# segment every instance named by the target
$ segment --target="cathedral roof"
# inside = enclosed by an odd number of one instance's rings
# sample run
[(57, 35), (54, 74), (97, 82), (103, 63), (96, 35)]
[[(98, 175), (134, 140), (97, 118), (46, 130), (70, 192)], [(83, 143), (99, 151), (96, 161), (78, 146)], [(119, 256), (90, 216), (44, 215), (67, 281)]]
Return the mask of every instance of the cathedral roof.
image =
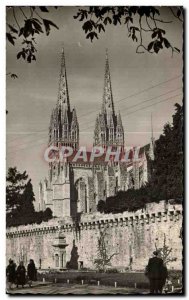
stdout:
[[(108, 161), (105, 160), (106, 156), (106, 153), (105, 153), (99, 157), (95, 157), (93, 162), (90, 161), (91, 156), (91, 152), (89, 151), (86, 152), (87, 161), (83, 161), (85, 160), (82, 158), (74, 159), (77, 153), (77, 151), (74, 151), (72, 155), (67, 158), (67, 161), (72, 164), (88, 164), (90, 163), (92, 165), (105, 165), (110, 163), (111, 160), (113, 163), (114, 159), (114, 155), (110, 156), (110, 161)], [(144, 154), (147, 154), (149, 150), (150, 144), (148, 144), (140, 148), (138, 154), (140, 159), (144, 158)], [(126, 161), (126, 164), (131, 165), (134, 159), (134, 151), (135, 150), (131, 149), (129, 150), (129, 154), (127, 154), (128, 161)], [(120, 162), (121, 160), (121, 159), (125, 158), (125, 152), (121, 152), (120, 155)]]

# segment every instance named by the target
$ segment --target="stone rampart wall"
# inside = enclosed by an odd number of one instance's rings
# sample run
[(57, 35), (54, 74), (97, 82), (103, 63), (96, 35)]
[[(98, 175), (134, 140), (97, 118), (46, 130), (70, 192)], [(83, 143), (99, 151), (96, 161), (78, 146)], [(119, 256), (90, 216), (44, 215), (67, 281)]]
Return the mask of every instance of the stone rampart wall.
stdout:
[(60, 231), (65, 237), (65, 255), (64, 260), (69, 263), (73, 249), (78, 257), (78, 264), (83, 261), (83, 267), (94, 268), (94, 259), (97, 258), (97, 242), (101, 230), (106, 230), (106, 241), (109, 254), (118, 253), (113, 258), (111, 262), (113, 267), (122, 269), (126, 269), (130, 267), (134, 270), (143, 270), (156, 247), (162, 247), (165, 235), (167, 245), (172, 248), (172, 258), (177, 257), (176, 261), (170, 263), (169, 268), (182, 269), (182, 241), (181, 237), (182, 219), (182, 205), (173, 205), (162, 200), (161, 202), (148, 204), (145, 209), (134, 212), (126, 212), (118, 214), (105, 214), (95, 213), (82, 215), (80, 220), (75, 222), (69, 217), (62, 219), (54, 219), (48, 222), (36, 225), (21, 226), (17, 228), (11, 228), (7, 230), (7, 259), (12, 258), (17, 262), (22, 259), (26, 264), (31, 257), (35, 260), (37, 267), (47, 268), (49, 267), (53, 268), (57, 267), (55, 255), (58, 255), (58, 248), (52, 245)]

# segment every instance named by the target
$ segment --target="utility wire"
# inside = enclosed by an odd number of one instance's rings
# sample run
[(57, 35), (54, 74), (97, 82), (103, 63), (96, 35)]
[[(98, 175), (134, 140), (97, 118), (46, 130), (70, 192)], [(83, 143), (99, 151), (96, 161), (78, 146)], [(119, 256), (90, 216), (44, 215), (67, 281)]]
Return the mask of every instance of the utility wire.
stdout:
[[(134, 113), (147, 108), (158, 104), (164, 102), (165, 102), (176, 97), (181, 96), (182, 96), (182, 93), (175, 95), (168, 98), (152, 104), (141, 108), (131, 112), (127, 114), (126, 115), (126, 116)], [(43, 144), (43, 143), (38, 144), (34, 143), (33, 145), (30, 145), (24, 148), (18, 149), (17, 149), (14, 151), (9, 152), (8, 155), (11, 153), (13, 153), (27, 149), (33, 147)], [(93, 125), (89, 127), (88, 128), (94, 127)]]
[[(142, 104), (146, 102), (148, 102), (155, 99), (168, 94), (177, 90), (181, 89), (183, 87), (180, 87), (175, 89), (170, 91), (169, 91), (158, 96), (156, 96), (154, 97), (143, 101), (129, 107), (123, 108), (122, 111), (124, 111), (124, 110), (132, 108)], [(85, 126), (90, 122), (86, 122), (88, 123), (81, 124), (82, 126), (85, 125)]]
[[(127, 99), (138, 95), (154, 88), (163, 84), (174, 80), (182, 76), (183, 75), (178, 75), (174, 77), (165, 81), (158, 83), (147, 88), (132, 94), (124, 98), (120, 99), (116, 101), (113, 102), (117, 103)], [(79, 116), (80, 118), (86, 116), (95, 112), (99, 112), (99, 109), (95, 110), (94, 110), (90, 112), (83, 114)], [(43, 133), (45, 134), (47, 131), (48, 130), (43, 130), (41, 131), (37, 131), (33, 133), (31, 133), (29, 134)]]

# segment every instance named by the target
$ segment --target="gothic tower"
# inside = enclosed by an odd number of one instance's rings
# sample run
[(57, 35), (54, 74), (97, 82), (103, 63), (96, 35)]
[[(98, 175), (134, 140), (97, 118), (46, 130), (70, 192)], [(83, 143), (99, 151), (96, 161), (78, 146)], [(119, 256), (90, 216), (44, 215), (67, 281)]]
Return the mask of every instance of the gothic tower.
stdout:
[[(62, 48), (61, 59), (61, 66), (59, 82), (58, 97), (56, 105), (52, 112), (51, 117), (49, 129), (49, 146), (69, 146), (76, 150), (79, 148), (79, 125), (77, 119), (77, 115), (74, 107), (71, 111), (68, 89), (66, 69), (64, 51)], [(55, 161), (49, 163), (49, 171), (48, 178), (42, 190), (40, 185), (40, 195), (39, 199), (44, 203), (44, 207), (48, 207), (52, 208), (53, 212), (53, 216), (59, 217), (70, 216), (70, 210), (71, 206), (70, 201), (70, 168), (69, 163), (65, 160), (61, 161), (63, 162)]]
[(101, 111), (97, 117), (96, 120), (94, 134), (94, 141), (93, 146), (101, 146), (105, 148), (112, 145), (112, 149), (116, 149), (119, 147), (123, 152), (124, 148), (124, 131), (123, 127), (120, 113), (117, 115), (115, 114), (113, 98), (111, 82), (109, 63), (107, 49), (106, 52), (105, 72), (104, 83), (104, 89), (102, 106)]
[(49, 146), (54, 145), (58, 146), (63, 145), (72, 147), (75, 151), (79, 146), (79, 125), (77, 119), (77, 115), (74, 107), (71, 111), (68, 89), (66, 69), (64, 51), (62, 48), (61, 61), (61, 66), (59, 82), (58, 97), (56, 106), (53, 110), (51, 116), (50, 124), (49, 129)]

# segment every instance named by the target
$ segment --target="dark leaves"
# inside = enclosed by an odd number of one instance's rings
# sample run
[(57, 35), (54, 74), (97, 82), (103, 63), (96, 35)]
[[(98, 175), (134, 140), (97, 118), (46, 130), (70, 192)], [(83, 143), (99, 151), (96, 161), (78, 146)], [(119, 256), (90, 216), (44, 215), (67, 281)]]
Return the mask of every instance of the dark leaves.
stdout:
[(153, 38), (155, 38), (157, 34), (157, 31), (154, 31), (151, 36)]
[(153, 40), (152, 42), (150, 42), (147, 49), (148, 49), (149, 52), (152, 48), (154, 44)]
[(101, 30), (105, 32), (104, 26), (102, 24), (98, 24), (98, 29), (100, 34)]
[(43, 23), (46, 31), (46, 35), (49, 35), (51, 27), (50, 29), (50, 26), (56, 27), (55, 28), (59, 29), (57, 25), (51, 21), (46, 19), (43, 19)]
[(171, 46), (169, 42), (166, 38), (163, 39), (165, 47), (168, 48)]
[(26, 54), (24, 50), (23, 50), (19, 52), (18, 51), (17, 58), (18, 59), (20, 59), (21, 56), (25, 61), (26, 55)]
[(129, 16), (128, 15), (125, 19), (125, 24), (126, 24), (130, 21), (132, 24), (133, 22), (133, 18)]
[(98, 40), (98, 36), (97, 33), (93, 31), (93, 32), (88, 33), (86, 37), (88, 40), (90, 37), (91, 42), (92, 42), (95, 36)]
[(113, 24), (116, 25), (119, 23), (120, 25), (121, 23), (121, 19), (119, 15), (117, 14), (118, 15), (113, 15)]
[(85, 22), (82, 27), (86, 34), (88, 31), (92, 31), (93, 27), (93, 23), (90, 21), (92, 20)]
[(36, 19), (32, 19), (32, 24), (34, 28), (36, 33), (40, 33), (39, 32), (43, 33), (43, 31), (41, 25), (40, 26), (41, 22), (40, 21)]
[(14, 28), (14, 27), (9, 24), (8, 25), (9, 29), (10, 27), (11, 32), (16, 33), (18, 33), (18, 30)]
[(49, 12), (46, 6), (39, 6), (39, 9), (43, 12)]
[(15, 45), (15, 44), (14, 40), (17, 38), (14, 36), (10, 34), (12, 33), (6, 33), (6, 37), (11, 44), (14, 45)]
[(162, 42), (161, 42), (157, 40), (156, 40), (153, 45), (154, 51), (156, 53), (158, 53), (160, 49), (163, 49)]
[(17, 75), (12, 73), (11, 76), (11, 78), (15, 79), (19, 77)]
[(104, 24), (107, 25), (108, 23), (111, 24), (112, 22), (111, 18), (110, 17), (106, 17), (104, 20)]

